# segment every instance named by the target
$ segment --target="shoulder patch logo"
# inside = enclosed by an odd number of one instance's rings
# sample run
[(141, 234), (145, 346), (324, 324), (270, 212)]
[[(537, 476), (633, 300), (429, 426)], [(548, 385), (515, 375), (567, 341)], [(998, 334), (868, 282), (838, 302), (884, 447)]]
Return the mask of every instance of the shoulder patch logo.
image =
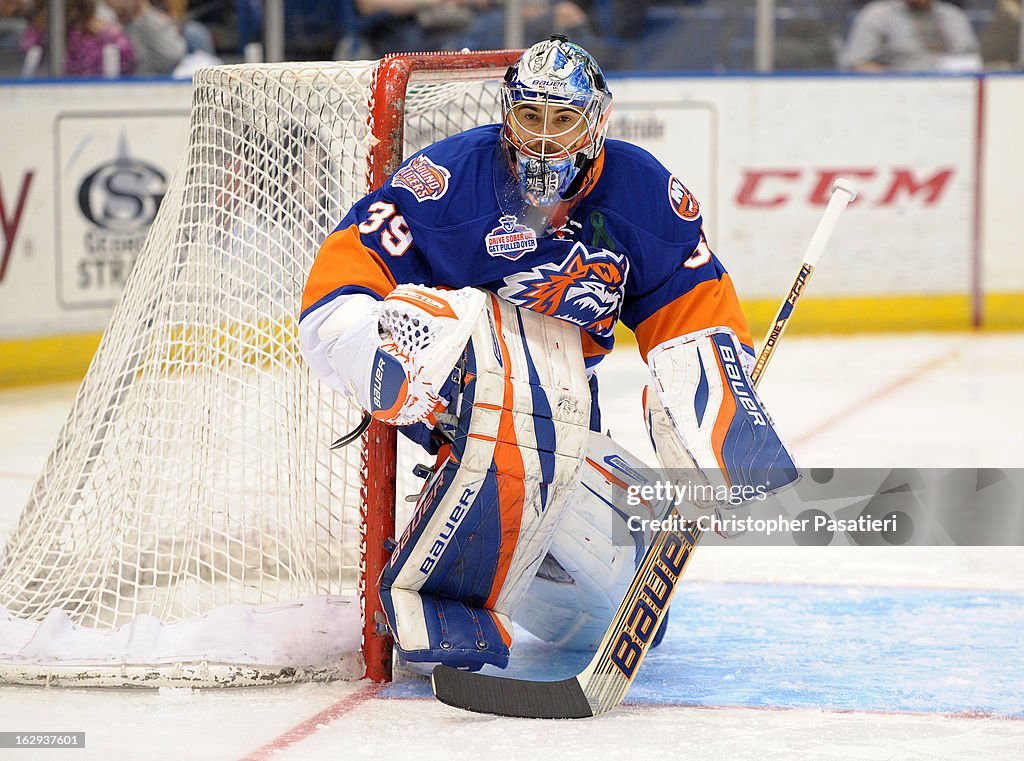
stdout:
[(491, 230), (485, 239), (487, 253), (491, 256), (499, 256), (512, 260), (518, 259), (525, 253), (535, 250), (537, 246), (536, 234), (534, 230), (518, 223), (517, 217), (512, 215), (505, 215), (499, 218), (499, 226)]
[(448, 188), (451, 174), (445, 167), (435, 164), (427, 156), (419, 155), (395, 173), (391, 181), (393, 187), (405, 189), (413, 194), (419, 203), (428, 200), (437, 200), (444, 196)]
[(516, 305), (570, 322), (600, 337), (606, 337), (613, 334), (624, 296), (629, 267), (627, 257), (602, 249), (588, 249), (582, 242), (576, 242), (563, 262), (546, 264), (504, 278), (506, 285), (498, 290), (498, 295)]
[(685, 220), (690, 221), (697, 219), (700, 215), (700, 205), (695, 197), (677, 177), (671, 176), (669, 180), (668, 191), (670, 203), (676, 215)]

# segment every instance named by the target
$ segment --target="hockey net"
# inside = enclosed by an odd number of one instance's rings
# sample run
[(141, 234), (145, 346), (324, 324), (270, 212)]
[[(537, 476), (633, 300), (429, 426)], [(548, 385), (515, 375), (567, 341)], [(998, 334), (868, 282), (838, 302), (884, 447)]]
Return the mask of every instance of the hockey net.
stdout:
[(404, 55), (373, 62), (229, 66), (201, 70), (195, 79), (189, 146), (62, 431), (15, 527), (0, 549), (0, 682), (84, 685), (229, 685), (332, 678), (389, 678), (391, 642), (375, 630), (376, 580), (385, 561), (384, 541), (394, 533), (395, 477), (398, 472), (398, 504), (419, 486), (396, 461), (394, 431), (375, 424), (359, 443), (331, 451), (331, 442), (357, 425), (362, 412), (311, 376), (297, 352), (297, 319), (303, 285), (319, 245), (355, 200), (383, 182), (405, 155), (447, 135), (499, 119), (498, 84), (514, 52)]

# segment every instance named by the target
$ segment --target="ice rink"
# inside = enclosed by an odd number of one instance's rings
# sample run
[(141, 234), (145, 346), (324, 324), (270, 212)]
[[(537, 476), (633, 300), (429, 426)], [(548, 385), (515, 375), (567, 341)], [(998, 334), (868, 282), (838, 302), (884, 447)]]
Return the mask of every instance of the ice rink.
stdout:
[[(85, 750), (0, 750), (0, 758), (143, 759), (348, 759), (477, 758), (634, 759), (665, 756), (682, 759), (761, 760), (1018, 759), (1024, 757), (1024, 571), (1019, 547), (760, 547), (701, 547), (673, 604), (667, 641), (650, 655), (625, 705), (601, 718), (563, 722), (503, 719), (460, 712), (433, 701), (426, 679), (406, 675), (387, 687), (344, 683), (206, 691), (185, 689), (113, 690), (0, 687), (0, 731), (86, 732)], [(767, 405), (803, 467), (1007, 468), (1024, 466), (1024, 414), (1017, 400), (1024, 381), (1024, 334), (952, 334), (808, 338), (786, 336), (760, 389)], [(77, 383), (0, 391), (0, 534), (11, 527), (70, 407)], [(639, 405), (647, 372), (631, 346), (611, 355), (599, 371), (605, 426), (627, 447), (650, 461)], [(574, 673), (587, 656), (569, 655), (522, 636), (510, 672), (554, 680)]]

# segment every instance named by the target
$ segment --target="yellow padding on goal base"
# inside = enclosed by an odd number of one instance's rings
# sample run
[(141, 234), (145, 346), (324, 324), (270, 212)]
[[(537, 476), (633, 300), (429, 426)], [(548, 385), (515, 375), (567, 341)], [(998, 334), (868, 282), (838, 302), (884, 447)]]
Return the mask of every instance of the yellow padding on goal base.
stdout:
[[(959, 331), (972, 329), (970, 298), (964, 295), (810, 298), (801, 300), (787, 333), (803, 335), (826, 334), (848, 334), (864, 332)], [(100, 341), (100, 333), (68, 336), (2, 340), (0, 344), (0, 387), (82, 378)], [(983, 327), (988, 330), (1024, 330), (1024, 293), (987, 294), (983, 306)], [(778, 308), (778, 300), (743, 300), (743, 307), (750, 321), (755, 340), (759, 343)], [(263, 340), (279, 347), (286, 345), (287, 327), (279, 326)], [(616, 333), (617, 340), (624, 344), (636, 344), (633, 334), (620, 324)], [(178, 346), (186, 336), (187, 330), (168, 343), (170, 347)], [(267, 346), (254, 347), (259, 355), (266, 356)], [(226, 335), (243, 337), (236, 331), (227, 331)], [(226, 341), (212, 343), (222, 347), (230, 342)]]

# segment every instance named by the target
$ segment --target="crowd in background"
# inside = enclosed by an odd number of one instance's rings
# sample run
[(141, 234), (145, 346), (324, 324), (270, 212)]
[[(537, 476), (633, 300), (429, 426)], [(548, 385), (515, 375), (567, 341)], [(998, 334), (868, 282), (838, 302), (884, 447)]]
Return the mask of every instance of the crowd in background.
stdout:
[[(1018, 68), (1022, 0), (776, 0), (774, 66), (776, 70), (925, 71), (971, 71)], [(520, 0), (526, 41), (541, 39), (553, 32), (563, 33), (593, 52), (607, 70), (750, 71), (754, 66), (755, 0)], [(65, 72), (67, 76), (189, 76), (197, 66), (240, 61), (248, 44), (261, 40), (264, 13), (261, 0), (66, 0)], [(284, 0), (286, 56), (289, 60), (376, 58), (391, 52), (504, 48), (505, 18), (504, 0)], [(0, 77), (45, 75), (48, 0), (0, 0)]]
[[(64, 72), (66, 76), (98, 77), (103, 76), (188, 76), (198, 66), (220, 63), (213, 36), (206, 27), (189, 16), (187, 0), (64, 0), (65, 41)], [(48, 24), (49, 4), (46, 0), (0, 0), (0, 12), (4, 25), (0, 31), (0, 40), (6, 38), (4, 47), (16, 49), (20, 59), (17, 74), (26, 78), (45, 72), (45, 52), (49, 42)], [(9, 60), (5, 76), (12, 74)]]

